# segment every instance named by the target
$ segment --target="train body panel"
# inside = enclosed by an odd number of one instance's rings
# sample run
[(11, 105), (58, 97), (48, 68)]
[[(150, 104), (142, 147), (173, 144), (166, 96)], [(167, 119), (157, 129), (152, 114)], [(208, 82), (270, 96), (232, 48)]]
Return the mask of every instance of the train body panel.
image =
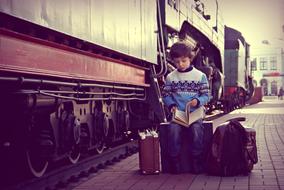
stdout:
[(54, 43), (36, 39), (23, 35), (21, 35), (11, 32), (0, 30), (0, 54), (4, 56), (0, 60), (0, 65), (1, 71), (5, 71), (38, 75), (51, 76), (63, 78), (99, 81), (145, 86), (145, 68), (133, 65), (129, 63), (88, 53)]
[(23, 4), (13, 0), (11, 1), (1, 1), (0, 6), (0, 12), (23, 19), (36, 24), (77, 38), (86, 41), (105, 47), (112, 50), (144, 60), (152, 63), (156, 63), (156, 52), (151, 50), (156, 49), (156, 44), (157, 38), (155, 32), (157, 30), (156, 17), (156, 1), (138, 0), (107, 1), (91, 0), (78, 1), (74, 0), (52, 1), (47, 1), (43, 0), (34, 2), (33, 0), (27, 0)]

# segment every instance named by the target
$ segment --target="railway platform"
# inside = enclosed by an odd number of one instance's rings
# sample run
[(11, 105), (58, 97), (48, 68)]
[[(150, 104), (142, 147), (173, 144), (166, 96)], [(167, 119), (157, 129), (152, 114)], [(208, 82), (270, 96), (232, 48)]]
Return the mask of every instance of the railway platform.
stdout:
[(69, 185), (67, 189), (82, 190), (151, 190), (157, 189), (166, 190), (227, 190), (231, 189), (246, 190), (277, 190), (284, 189), (284, 101), (271, 97), (265, 98), (261, 103), (248, 106), (242, 109), (238, 109), (213, 121), (214, 129), (219, 124), (233, 117), (243, 116), (247, 118), (243, 124), (256, 129), (257, 135), (257, 140), (258, 156), (259, 160), (252, 171), (249, 176), (222, 177), (210, 176), (206, 174), (195, 175), (193, 174), (185, 174), (175, 175), (171, 174), (147, 175), (139, 174), (138, 153), (131, 156), (94, 174), (84, 179), (78, 183)]

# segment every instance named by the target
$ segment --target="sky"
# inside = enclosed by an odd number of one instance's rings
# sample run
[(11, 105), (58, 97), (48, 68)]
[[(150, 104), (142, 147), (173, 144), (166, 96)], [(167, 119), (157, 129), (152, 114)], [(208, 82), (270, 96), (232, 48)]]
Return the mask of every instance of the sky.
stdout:
[(284, 47), (284, 0), (218, 0), (219, 4), (219, 7), (222, 12), (224, 21), (226, 25), (240, 31), (247, 41), (251, 46), (251, 49), (257, 48), (263, 45), (262, 41), (265, 41), (269, 43), (268, 45), (272, 45)]

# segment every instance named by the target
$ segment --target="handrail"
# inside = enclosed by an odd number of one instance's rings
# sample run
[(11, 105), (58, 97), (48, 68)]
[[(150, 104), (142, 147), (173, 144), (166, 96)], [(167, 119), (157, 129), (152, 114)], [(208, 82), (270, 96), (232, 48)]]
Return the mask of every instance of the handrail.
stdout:
[(159, 0), (156, 0), (157, 4), (158, 12), (158, 22), (159, 26), (158, 33), (158, 48), (160, 53), (161, 51), (163, 55), (163, 59), (160, 55), (161, 68), (159, 72), (160, 73), (154, 73), (153, 76), (155, 77), (159, 77), (165, 75), (167, 71), (167, 65), (165, 49), (164, 38), (163, 39), (162, 24), (161, 13)]

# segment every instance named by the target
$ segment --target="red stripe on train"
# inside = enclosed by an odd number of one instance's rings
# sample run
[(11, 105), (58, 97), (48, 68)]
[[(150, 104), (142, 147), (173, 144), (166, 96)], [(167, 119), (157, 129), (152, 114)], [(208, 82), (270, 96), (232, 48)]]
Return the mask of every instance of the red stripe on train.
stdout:
[(129, 84), (143, 86), (148, 86), (145, 82), (145, 68), (134, 65), (130, 63), (86, 52), (51, 42), (4, 30), (0, 30), (0, 71), (7, 71), (19, 73), (25, 73), (39, 75), (50, 76), (66, 78), (101, 81), (107, 82)]

